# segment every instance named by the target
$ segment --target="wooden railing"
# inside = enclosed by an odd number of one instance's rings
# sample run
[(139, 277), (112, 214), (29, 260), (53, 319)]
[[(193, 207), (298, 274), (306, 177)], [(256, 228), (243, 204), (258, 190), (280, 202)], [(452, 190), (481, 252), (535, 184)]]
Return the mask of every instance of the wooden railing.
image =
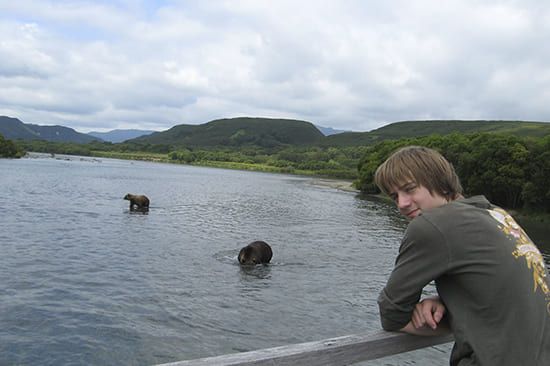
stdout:
[(283, 346), (246, 352), (225, 355), (163, 364), (159, 366), (237, 366), (312, 365), (342, 366), (375, 359), (449, 342), (453, 340), (452, 334), (434, 337), (409, 335), (404, 333), (379, 331), (370, 334), (351, 335), (311, 342)]

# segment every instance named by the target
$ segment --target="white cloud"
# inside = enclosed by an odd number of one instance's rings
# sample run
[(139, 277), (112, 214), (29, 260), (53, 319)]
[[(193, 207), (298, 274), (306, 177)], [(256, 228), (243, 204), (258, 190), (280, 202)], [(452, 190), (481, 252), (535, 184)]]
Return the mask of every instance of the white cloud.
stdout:
[(544, 45), (550, 34), (550, 6), (534, 1), (336, 1), (141, 1), (39, 1), (0, 2), (0, 112), (30, 123), (63, 124), (81, 131), (121, 128), (166, 129), (181, 123), (202, 123), (218, 118), (241, 116), (260, 116), (303, 119), (325, 126), (357, 130), (370, 130), (394, 121), (418, 119), (511, 119), (550, 120), (550, 107), (547, 102), (550, 88), (549, 50)]

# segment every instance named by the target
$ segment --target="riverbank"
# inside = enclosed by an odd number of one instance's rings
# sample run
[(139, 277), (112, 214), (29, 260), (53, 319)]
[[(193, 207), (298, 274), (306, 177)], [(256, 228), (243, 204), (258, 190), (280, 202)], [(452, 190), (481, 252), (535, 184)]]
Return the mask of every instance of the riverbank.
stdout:
[(154, 162), (196, 166), (220, 168), (238, 170), (256, 171), (272, 173), (279, 173), (310, 176), (316, 175), (312, 171), (295, 169), (291, 167), (279, 167), (265, 164), (228, 161), (208, 160), (201, 160), (190, 162), (184, 162), (180, 160), (171, 159), (165, 154), (160, 153), (124, 152), (114, 152), (92, 151), (91, 156), (129, 160), (134, 160)]
[(352, 181), (333, 179), (323, 178), (316, 178), (311, 181), (312, 185), (330, 188), (336, 189), (349, 192), (353, 192), (360, 193), (360, 192), (354, 185)]

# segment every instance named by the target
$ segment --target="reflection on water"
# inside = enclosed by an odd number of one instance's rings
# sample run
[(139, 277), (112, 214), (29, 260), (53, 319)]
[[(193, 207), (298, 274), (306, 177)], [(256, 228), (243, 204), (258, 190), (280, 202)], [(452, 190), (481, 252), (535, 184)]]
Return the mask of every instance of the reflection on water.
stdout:
[(252, 266), (240, 266), (241, 280), (244, 281), (250, 281), (256, 283), (255, 279), (271, 279), (271, 265), (263, 264)]
[(144, 215), (148, 214), (149, 210), (149, 207), (131, 207), (128, 212), (131, 214), (144, 214)]

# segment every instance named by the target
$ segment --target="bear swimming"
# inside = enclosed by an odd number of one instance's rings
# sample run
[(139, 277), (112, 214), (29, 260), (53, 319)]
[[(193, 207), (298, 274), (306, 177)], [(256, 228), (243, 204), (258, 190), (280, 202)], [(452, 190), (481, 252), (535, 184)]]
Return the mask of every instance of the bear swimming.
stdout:
[(137, 206), (138, 211), (139, 210), (145, 210), (149, 208), (149, 200), (146, 196), (142, 195), (134, 195), (129, 193), (124, 196), (124, 200), (129, 200), (130, 202), (130, 210), (134, 210), (134, 206)]
[(253, 265), (267, 263), (271, 260), (272, 256), (272, 249), (266, 242), (262, 241), (255, 241), (244, 247), (241, 249), (238, 256), (238, 260), (241, 265)]

